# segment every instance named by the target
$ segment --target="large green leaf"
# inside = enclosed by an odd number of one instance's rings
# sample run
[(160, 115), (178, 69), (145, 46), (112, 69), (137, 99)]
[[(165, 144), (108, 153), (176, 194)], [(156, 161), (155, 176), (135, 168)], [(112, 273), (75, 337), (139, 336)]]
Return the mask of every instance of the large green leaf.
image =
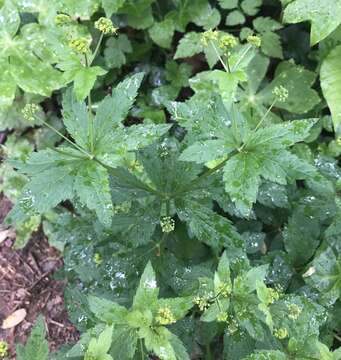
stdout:
[(331, 51), (322, 64), (320, 73), (321, 79), (321, 86), (329, 107), (331, 111), (334, 125), (335, 131), (337, 135), (341, 135), (341, 64), (340, 60), (341, 54), (341, 44)]
[(341, 22), (341, 17), (336, 15), (341, 13), (341, 0), (335, 0), (331, 1), (327, 0), (295, 0), (286, 7), (283, 20), (288, 23), (296, 23), (304, 21), (310, 21), (312, 26), (311, 29), (311, 45), (314, 45), (328, 36)]

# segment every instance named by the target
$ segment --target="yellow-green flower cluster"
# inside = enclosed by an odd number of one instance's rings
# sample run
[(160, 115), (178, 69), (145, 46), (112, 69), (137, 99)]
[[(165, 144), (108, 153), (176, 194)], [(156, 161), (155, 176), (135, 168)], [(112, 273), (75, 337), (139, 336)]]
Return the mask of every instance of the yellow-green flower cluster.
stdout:
[(76, 53), (83, 54), (87, 54), (85, 53), (89, 52), (89, 42), (87, 38), (82, 37), (80, 38), (71, 39), (69, 42), (69, 45), (71, 49), (73, 49)]
[(205, 296), (196, 296), (193, 301), (198, 307), (200, 311), (205, 311), (210, 305), (207, 297)]
[(34, 104), (26, 104), (22, 111), (22, 116), (23, 114), (24, 119), (30, 122), (32, 122), (34, 121), (36, 117), (35, 116), (39, 110), (40, 110), (38, 105)]
[(70, 16), (66, 14), (58, 14), (55, 18), (55, 24), (58, 26), (63, 26), (69, 24), (72, 20)]
[(230, 34), (225, 34), (219, 38), (219, 47), (224, 50), (227, 50), (232, 48), (236, 46), (238, 43), (237, 38)]
[(101, 254), (97, 253), (95, 253), (93, 259), (94, 262), (98, 267), (103, 261)]
[(156, 321), (161, 325), (168, 325), (176, 322), (176, 320), (173, 314), (169, 308), (168, 307), (164, 307), (159, 309), (156, 317)]
[(247, 42), (251, 45), (252, 45), (256, 47), (260, 47), (261, 45), (261, 38), (259, 36), (253, 35), (249, 35), (247, 38)]
[(1, 340), (0, 343), (0, 358), (3, 358), (7, 356), (8, 352), (8, 346), (7, 342)]
[(217, 319), (218, 322), (227, 322), (228, 318), (228, 313), (226, 312), (222, 312), (218, 314)]
[(269, 303), (271, 304), (275, 302), (276, 301), (278, 301), (280, 297), (280, 294), (277, 290), (272, 288), (268, 288), (269, 299)]
[(201, 41), (204, 46), (206, 46), (210, 43), (209, 42), (218, 40), (218, 31), (215, 31), (211, 29), (209, 30), (204, 32), (201, 37)]
[(169, 233), (173, 231), (174, 231), (175, 227), (175, 222), (171, 217), (167, 216), (165, 216), (160, 220), (160, 224), (162, 232), (165, 233)]
[(277, 86), (273, 89), (272, 94), (281, 102), (285, 102), (287, 99), (289, 95), (289, 93), (287, 89), (284, 86), (280, 85), (281, 86)]
[(285, 328), (279, 328), (274, 330), (274, 336), (279, 339), (282, 340), (288, 337), (288, 330)]
[(219, 295), (226, 298), (230, 296), (232, 291), (232, 289), (230, 285), (225, 283), (219, 285), (217, 291)]
[(113, 210), (114, 214), (124, 213), (128, 213), (131, 207), (131, 202), (127, 201), (124, 202), (120, 204), (118, 204), (113, 207)]
[(95, 23), (95, 28), (99, 30), (101, 32), (106, 35), (113, 34), (117, 34), (117, 32), (118, 28), (114, 27), (114, 26), (111, 20), (107, 18), (103, 17), (100, 17)]
[(296, 304), (288, 304), (287, 306), (289, 313), (289, 318), (291, 318), (293, 320), (297, 320), (302, 311), (302, 309)]
[(228, 325), (227, 329), (230, 334), (233, 334), (237, 332), (239, 328), (239, 325), (236, 319), (232, 317), (230, 317), (228, 321)]

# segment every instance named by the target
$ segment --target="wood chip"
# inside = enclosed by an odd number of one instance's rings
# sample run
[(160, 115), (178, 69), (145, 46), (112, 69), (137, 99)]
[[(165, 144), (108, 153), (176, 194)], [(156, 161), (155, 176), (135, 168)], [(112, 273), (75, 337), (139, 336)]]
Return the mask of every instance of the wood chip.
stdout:
[(25, 318), (27, 313), (25, 309), (22, 308), (17, 310), (10, 315), (4, 320), (2, 325), (2, 329), (7, 329), (12, 328), (16, 326), (22, 322)]

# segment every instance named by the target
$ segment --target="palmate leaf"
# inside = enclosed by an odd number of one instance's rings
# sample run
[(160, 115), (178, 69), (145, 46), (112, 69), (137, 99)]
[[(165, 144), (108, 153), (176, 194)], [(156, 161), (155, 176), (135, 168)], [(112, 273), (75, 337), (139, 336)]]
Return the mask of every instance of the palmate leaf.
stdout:
[[(259, 187), (263, 179), (284, 185), (288, 180), (302, 179), (315, 174), (314, 168), (286, 150), (295, 143), (302, 141), (308, 136), (311, 128), (317, 120), (299, 120), (281, 124), (273, 125), (253, 131), (249, 128), (242, 116), (233, 105), (230, 114), (226, 115), (224, 122), (220, 121), (220, 116), (211, 117), (209, 125), (212, 130), (215, 126), (215, 131), (206, 131), (206, 139), (198, 141), (188, 147), (181, 155), (181, 160), (192, 161), (204, 163), (208, 160), (218, 160), (225, 161), (223, 177), (226, 191), (241, 213), (245, 216), (249, 216), (252, 204), (256, 202)], [(176, 119), (189, 130), (195, 125), (200, 128), (200, 124), (195, 116), (196, 112), (191, 108), (197, 104), (193, 102), (186, 108), (173, 105), (173, 113)], [(200, 137), (204, 138), (205, 134), (198, 131)], [(212, 106), (216, 114), (218, 106)], [(179, 112), (179, 108), (186, 111)], [(207, 128), (207, 123), (202, 126)], [(216, 156), (213, 152), (217, 149)], [(218, 148), (221, 143), (222, 149)]]
[[(21, 208), (30, 208), (40, 212), (46, 212), (64, 200), (77, 198), (90, 209), (95, 211), (101, 222), (106, 226), (110, 225), (113, 212), (113, 207), (111, 195), (109, 188), (109, 178), (108, 167), (99, 160), (115, 165), (120, 164), (128, 153), (149, 144), (168, 130), (170, 125), (141, 125), (124, 128), (122, 122), (127, 115), (134, 101), (144, 74), (139, 73), (123, 81), (113, 90), (113, 94), (104, 99), (99, 105), (94, 121), (94, 151), (91, 156), (91, 139), (89, 129), (90, 120), (86, 105), (76, 101), (71, 89), (66, 93), (63, 103), (64, 124), (76, 143), (77, 149), (62, 146), (53, 150), (44, 150), (34, 154), (24, 163), (17, 163), (13, 164), (23, 173), (29, 175), (31, 180), (24, 189), (23, 194), (19, 203)], [(126, 174), (118, 171), (115, 175), (122, 174), (123, 178), (120, 183), (127, 179)]]
[(27, 341), (25, 346), (21, 345), (17, 345), (16, 350), (18, 360), (47, 360), (49, 352), (48, 343), (46, 339), (45, 340), (46, 333), (44, 321), (42, 317), (39, 317), (34, 326), (31, 333), (29, 338)]
[(313, 46), (328, 36), (333, 31), (334, 31), (341, 22), (341, 18), (335, 14), (341, 14), (341, 1), (339, 0), (330, 1), (320, 0), (296, 0), (291, 3), (285, 8), (283, 21), (289, 23), (296, 23), (304, 21), (311, 21), (311, 45)]

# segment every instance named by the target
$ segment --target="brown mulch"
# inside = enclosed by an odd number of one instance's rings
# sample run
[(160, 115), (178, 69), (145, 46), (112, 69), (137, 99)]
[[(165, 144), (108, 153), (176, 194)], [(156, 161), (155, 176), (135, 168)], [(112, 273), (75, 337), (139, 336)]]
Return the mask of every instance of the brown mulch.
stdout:
[(34, 234), (25, 248), (17, 251), (12, 248), (15, 238), (14, 230), (4, 227), (3, 220), (11, 207), (11, 203), (0, 194), (0, 236), (3, 240), (0, 244), (0, 322), (15, 311), (24, 308), (27, 312), (25, 319), (15, 327), (5, 330), (0, 327), (0, 340), (5, 340), (10, 345), (10, 354), (14, 359), (15, 353), (14, 344), (18, 342), (24, 343), (38, 315), (43, 314), (45, 321), (50, 350), (53, 351), (63, 344), (76, 342), (79, 337), (78, 332), (68, 319), (64, 304), (63, 291), (65, 285), (63, 281), (53, 279), (53, 273), (63, 265), (59, 252), (54, 248), (50, 247), (46, 239), (41, 231)]

